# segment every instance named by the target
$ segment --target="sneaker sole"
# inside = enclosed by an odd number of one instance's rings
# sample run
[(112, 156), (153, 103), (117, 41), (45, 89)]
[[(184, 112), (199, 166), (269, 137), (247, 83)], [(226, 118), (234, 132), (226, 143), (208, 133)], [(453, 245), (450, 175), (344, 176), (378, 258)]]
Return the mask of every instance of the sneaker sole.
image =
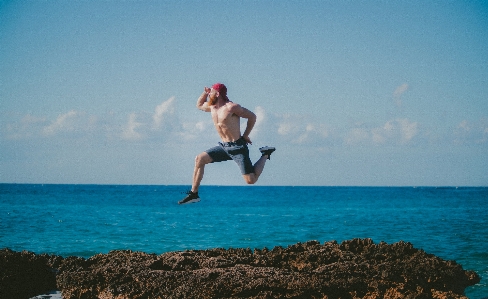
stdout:
[(267, 147), (263, 147), (258, 150), (262, 153), (268, 151), (275, 151), (276, 149), (275, 147), (271, 147), (265, 146)]
[(183, 203), (182, 202), (178, 202), (179, 205), (182, 205), (187, 204), (200, 202), (200, 198), (196, 198), (198, 199), (193, 199)]

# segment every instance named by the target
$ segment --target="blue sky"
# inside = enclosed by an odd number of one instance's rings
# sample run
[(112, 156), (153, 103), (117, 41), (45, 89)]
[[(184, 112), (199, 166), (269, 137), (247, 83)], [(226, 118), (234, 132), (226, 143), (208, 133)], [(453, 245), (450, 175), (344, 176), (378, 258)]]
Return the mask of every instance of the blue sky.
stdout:
[[(229, 98), (256, 113), (258, 121), (252, 135), (251, 160), (259, 159), (259, 146), (269, 145), (278, 147), (257, 184), (264, 185), (414, 186), (487, 186), (488, 179), (488, 5), (481, 1), (181, 1), (0, 1), (0, 182), (33, 183), (141, 184), (190, 184), (195, 155), (219, 142), (209, 115), (196, 109), (195, 102), (205, 86), (221, 81), (227, 85)], [(244, 185), (239, 170), (233, 162), (208, 165), (202, 185)]]

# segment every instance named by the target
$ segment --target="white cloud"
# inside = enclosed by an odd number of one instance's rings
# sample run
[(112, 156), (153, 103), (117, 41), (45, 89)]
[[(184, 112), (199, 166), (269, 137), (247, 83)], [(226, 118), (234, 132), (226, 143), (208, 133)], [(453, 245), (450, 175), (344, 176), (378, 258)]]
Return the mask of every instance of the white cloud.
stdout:
[(409, 86), (407, 83), (405, 83), (401, 85), (396, 88), (394, 92), (394, 96), (397, 97), (401, 96), (404, 93), (408, 90)]
[(354, 128), (349, 131), (345, 137), (345, 143), (349, 145), (353, 145), (356, 144), (361, 143), (369, 139), (370, 135), (369, 131), (367, 129), (363, 128)]
[(205, 122), (201, 121), (199, 123), (198, 121), (195, 125), (195, 127), (198, 132), (202, 132), (204, 131), (206, 127)]
[(301, 115), (286, 114), (288, 115), (275, 115), (272, 119), (273, 124), (269, 124), (266, 126), (276, 128), (276, 132), (284, 139), (288, 142), (298, 144), (314, 144), (321, 145), (324, 140), (331, 140), (331, 130), (329, 126), (323, 123), (315, 121), (308, 117)]
[(153, 115), (153, 128), (156, 129), (160, 129), (165, 116), (165, 115), (174, 113), (174, 101), (175, 97), (172, 97), (167, 100), (162, 102), (160, 105), (156, 106), (155, 111)]
[(294, 127), (293, 124), (289, 123), (280, 123), (278, 129), (278, 134), (282, 135), (286, 135), (290, 134)]
[(419, 131), (417, 122), (412, 122), (405, 118), (403, 119), (395, 119), (387, 121), (383, 126), (370, 128), (363, 125), (350, 129), (348, 133), (346, 134), (344, 139), (345, 143), (349, 145), (369, 143), (378, 145), (387, 143), (394, 144), (408, 144), (418, 135)]
[(418, 122), (412, 122), (405, 118), (401, 119), (396, 119), (388, 121), (383, 127), (383, 130), (378, 132), (379, 134), (383, 134), (385, 140), (389, 140), (393, 142), (404, 144), (409, 143), (418, 133)]
[(319, 124), (310, 123), (306, 123), (305, 126), (304, 130), (301, 130), (300, 135), (292, 141), (295, 143), (301, 144), (304, 143), (319, 143), (323, 141), (329, 137), (329, 130), (325, 124), (317, 123)]
[(210, 122), (208, 121), (200, 121), (196, 122), (186, 122), (182, 123), (182, 129), (184, 129), (180, 132), (177, 132), (177, 134), (181, 139), (186, 141), (195, 140), (199, 137), (203, 135), (204, 131), (208, 130), (210, 126)]
[(136, 114), (134, 113), (129, 114), (129, 118), (125, 128), (122, 133), (121, 137), (125, 140), (139, 140), (143, 138), (143, 136), (139, 131), (138, 133), (137, 128), (141, 127), (142, 123), (138, 122), (136, 118), (137, 118)]
[[(2, 128), (3, 138), (14, 140), (18, 139), (39, 138), (82, 138), (95, 141), (112, 141), (116, 140), (135, 141), (143, 140), (160, 143), (175, 142), (193, 142), (214, 136), (217, 136), (214, 129), (209, 115), (204, 113), (191, 115), (177, 113), (175, 105), (175, 98), (171, 97), (155, 107), (153, 112), (132, 112), (123, 116), (116, 113), (110, 113), (99, 115), (92, 115), (74, 110), (59, 115), (53, 120), (27, 114), (17, 121), (8, 123)], [(407, 118), (399, 118), (391, 119), (382, 123), (357, 123), (348, 128), (326, 124), (307, 115), (293, 114), (286, 114), (282, 115), (266, 112), (261, 106), (257, 106), (254, 111), (257, 116), (257, 121), (252, 133), (255, 142), (280, 142), (292, 144), (306, 144), (319, 147), (344, 144), (349, 145), (406, 145), (422, 142), (429, 132), (423, 131), (420, 124)], [(459, 144), (479, 144), (488, 142), (488, 119), (482, 119), (478, 121), (462, 120), (455, 125), (451, 135), (444, 135), (436, 140), (449, 140)], [(406, 84), (395, 93), (399, 95), (407, 89)]]
[(9, 139), (21, 139), (25, 138), (36, 137), (40, 135), (43, 129), (46, 125), (49, 122), (44, 118), (33, 116), (30, 114), (26, 114), (19, 122), (9, 123), (6, 126), (6, 137)]
[(401, 129), (399, 124), (397, 120), (393, 119), (394, 120), (389, 120), (382, 126), (374, 128), (371, 130), (373, 134), (373, 141), (377, 144), (385, 143), (394, 139), (399, 139), (401, 134)]
[(383, 135), (384, 130), (381, 128), (375, 128), (371, 130), (372, 138), (372, 140), (374, 144), (382, 144), (386, 142), (386, 138), (384, 133)]
[(454, 143), (459, 144), (483, 144), (488, 142), (488, 119), (482, 119), (478, 121), (474, 121), (463, 120), (458, 124), (454, 130), (453, 134), (453, 138)]
[[(95, 138), (113, 140), (139, 140), (148, 138), (161, 139), (161, 134), (179, 134), (182, 129), (182, 120), (175, 116), (174, 97), (172, 97), (156, 106), (153, 113), (141, 112), (132, 112), (122, 119), (119, 114), (113, 112), (102, 115), (89, 115), (83, 112), (72, 110), (57, 116), (55, 120), (50, 121), (43, 117), (39, 117), (28, 114), (18, 121), (8, 123), (1, 129), (5, 134), (4, 136), (9, 139), (20, 139), (50, 137), (59, 137), (62, 133), (64, 138), (78, 137)], [(195, 131), (201, 131), (203, 127), (203, 123), (196, 123)], [(164, 127), (164, 132), (160, 132)]]
[(174, 108), (175, 97), (172, 97), (156, 106), (152, 114), (145, 112), (133, 112), (129, 114), (129, 118), (120, 136), (122, 140), (135, 141), (145, 139), (163, 140), (163, 135), (165, 136), (173, 134), (182, 135), (180, 131), (184, 124), (175, 115), (175, 106)]
[(409, 142), (417, 135), (418, 131), (418, 123), (416, 122), (411, 122), (407, 119), (398, 119), (397, 122), (399, 123), (401, 132), (401, 139), (402, 143), (407, 143)]
[(306, 124), (306, 118), (300, 115), (287, 114), (285, 115), (275, 115), (274, 121), (277, 125), (277, 130), (278, 134), (285, 136), (297, 137), (301, 132), (305, 130)]
[(43, 129), (43, 134), (47, 136), (55, 135), (56, 133), (61, 132), (65, 132), (72, 131), (76, 129), (74, 122), (75, 116), (76, 118), (79, 114), (77, 111), (73, 110), (70, 111), (64, 114), (59, 115), (57, 119), (52, 123), (48, 126)]
[(254, 114), (255, 112), (257, 118), (253, 129), (251, 132), (251, 136), (250, 134), (251, 139), (257, 136), (266, 120), (266, 115), (265, 111), (261, 106), (257, 106), (254, 111)]
[(404, 83), (396, 88), (393, 95), (396, 104), (399, 108), (402, 104), (402, 95), (409, 89), (409, 85), (406, 83)]

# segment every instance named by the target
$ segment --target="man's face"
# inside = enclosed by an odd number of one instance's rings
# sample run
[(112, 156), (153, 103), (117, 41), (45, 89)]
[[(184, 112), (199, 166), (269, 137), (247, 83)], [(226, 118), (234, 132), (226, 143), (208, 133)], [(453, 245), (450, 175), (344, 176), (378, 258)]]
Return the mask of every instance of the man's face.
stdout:
[(209, 104), (212, 105), (216, 104), (218, 96), (218, 92), (214, 89), (212, 88), (209, 94)]

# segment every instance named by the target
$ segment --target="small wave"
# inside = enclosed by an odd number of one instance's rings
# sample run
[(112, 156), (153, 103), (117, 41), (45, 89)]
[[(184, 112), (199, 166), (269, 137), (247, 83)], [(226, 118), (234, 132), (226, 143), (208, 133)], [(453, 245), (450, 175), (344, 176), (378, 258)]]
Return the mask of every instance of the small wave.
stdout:
[(62, 299), (62, 297), (61, 292), (56, 290), (57, 291), (52, 291), (45, 294), (38, 295), (28, 299)]

